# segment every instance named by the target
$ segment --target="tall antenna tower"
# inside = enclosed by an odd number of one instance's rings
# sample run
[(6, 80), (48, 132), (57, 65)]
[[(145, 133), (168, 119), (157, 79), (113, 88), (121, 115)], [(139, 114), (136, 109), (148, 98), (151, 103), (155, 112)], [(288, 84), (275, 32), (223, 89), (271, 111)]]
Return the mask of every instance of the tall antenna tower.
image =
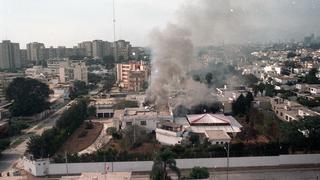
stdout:
[(113, 26), (114, 40), (114, 58), (115, 62), (119, 61), (116, 59), (118, 58), (117, 55), (117, 51), (116, 36), (116, 26), (115, 11), (115, 0), (113, 0)]

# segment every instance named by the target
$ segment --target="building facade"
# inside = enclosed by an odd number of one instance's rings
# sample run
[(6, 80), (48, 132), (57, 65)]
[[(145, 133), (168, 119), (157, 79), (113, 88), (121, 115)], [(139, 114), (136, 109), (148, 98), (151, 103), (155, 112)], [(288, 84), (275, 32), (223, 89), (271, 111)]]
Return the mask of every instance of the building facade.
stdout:
[(40, 64), (41, 61), (45, 59), (45, 51), (45, 47), (43, 43), (33, 42), (32, 43), (28, 43), (27, 46), (27, 52), (28, 60), (33, 63), (38, 64)]
[(18, 69), (22, 67), (20, 51), (19, 43), (12, 43), (11, 41), (7, 40), (1, 42), (0, 45), (0, 68), (2, 69), (6, 69), (13, 70)]
[(85, 64), (85, 62), (79, 61), (70, 61), (68, 60), (65, 62), (60, 63), (59, 72), (59, 78), (61, 83), (65, 83), (76, 80), (83, 81), (87, 84), (88, 82), (88, 72), (87, 67)]
[(133, 62), (117, 64), (117, 81), (120, 87), (124, 88), (124, 90), (137, 92), (142, 90), (145, 82), (148, 81), (150, 70), (147, 64), (141, 61), (135, 61)]

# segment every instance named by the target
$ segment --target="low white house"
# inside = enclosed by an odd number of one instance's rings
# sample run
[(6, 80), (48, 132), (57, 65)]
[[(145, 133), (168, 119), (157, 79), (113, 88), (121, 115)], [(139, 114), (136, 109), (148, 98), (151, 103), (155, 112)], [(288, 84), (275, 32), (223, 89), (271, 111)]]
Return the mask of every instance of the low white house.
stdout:
[(161, 144), (170, 145), (181, 144), (182, 142), (186, 137), (187, 132), (185, 130), (182, 125), (177, 124), (172, 122), (165, 121), (157, 124), (156, 133), (156, 138)]
[(181, 144), (183, 141), (188, 139), (189, 133), (193, 133), (203, 135), (213, 144), (223, 144), (231, 142), (231, 137), (235, 137), (236, 133), (241, 132), (242, 126), (231, 116), (227, 116), (223, 114), (194, 114), (192, 115), (187, 115), (185, 121), (180, 118), (179, 121), (171, 122), (162, 122), (158, 124), (156, 131), (156, 139), (162, 144), (170, 145)]
[(114, 111), (115, 111), (113, 107), (117, 100), (113, 98), (109, 98), (103, 99), (104, 98), (100, 99), (94, 99), (93, 103), (92, 103), (96, 108), (96, 117), (99, 118), (112, 118), (114, 115)]
[(121, 121), (121, 129), (125, 129), (128, 126), (137, 125), (145, 128), (150, 131), (154, 131), (156, 128), (159, 121), (157, 112), (148, 110), (143, 108), (127, 108), (123, 111), (123, 115)]
[(209, 130), (222, 130), (227, 133), (234, 134), (234, 135), (239, 132), (241, 132), (242, 125), (235, 119), (231, 116), (227, 116), (223, 114), (194, 114), (192, 115), (187, 115), (187, 120), (190, 126), (192, 132), (197, 133), (204, 133)]
[(205, 132), (205, 136), (207, 137), (211, 144), (225, 144), (230, 143), (231, 139), (231, 138), (225, 131), (221, 130), (208, 130), (206, 131)]
[(311, 85), (312, 84), (308, 85), (309, 89), (309, 92), (312, 94), (320, 94), (320, 85), (318, 84), (313, 84)]

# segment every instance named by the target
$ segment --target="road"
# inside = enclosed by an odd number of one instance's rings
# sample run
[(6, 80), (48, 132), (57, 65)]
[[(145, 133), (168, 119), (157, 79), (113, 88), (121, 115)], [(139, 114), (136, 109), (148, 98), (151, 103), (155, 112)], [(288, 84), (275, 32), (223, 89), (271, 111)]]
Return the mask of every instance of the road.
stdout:
[(41, 135), (44, 131), (53, 127), (63, 112), (73, 103), (74, 103), (74, 100), (73, 100), (55, 112), (47, 118), (31, 128), (26, 130), (24, 135), (18, 137), (18, 138), (22, 138), (25, 140), (17, 146), (13, 148), (6, 149), (6, 150), (2, 152), (2, 155), (0, 161), (0, 172), (5, 172), (14, 170), (13, 169), (13, 165), (20, 162), (18, 162), (19, 158), (23, 156), (26, 150), (29, 137), (34, 134)]
[[(316, 168), (292, 168), (274, 169), (244, 170), (230, 171), (229, 174), (229, 180), (317, 180), (320, 179), (320, 167)], [(212, 170), (210, 173), (210, 180), (227, 180), (226, 171), (216, 171)], [(142, 180), (149, 179), (149, 175), (145, 174), (146, 175), (134, 175), (132, 176), (132, 180)], [(318, 179), (317, 178), (318, 175)]]

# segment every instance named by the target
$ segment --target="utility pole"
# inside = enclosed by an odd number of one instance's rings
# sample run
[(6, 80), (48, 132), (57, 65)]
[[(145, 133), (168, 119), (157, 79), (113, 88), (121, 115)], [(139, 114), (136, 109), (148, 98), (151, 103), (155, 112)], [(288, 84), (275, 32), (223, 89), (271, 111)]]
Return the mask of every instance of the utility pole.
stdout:
[(228, 146), (223, 148), (226, 150), (227, 154), (227, 180), (229, 179), (228, 175), (229, 177), (229, 156), (230, 144), (229, 146), (230, 142), (228, 142), (227, 145)]
[(230, 145), (231, 144), (227, 143), (227, 180), (229, 179), (228, 175), (229, 177), (229, 155)]
[(133, 126), (133, 134), (134, 138), (133, 136), (134, 140), (134, 144), (136, 142), (135, 129), (135, 119), (134, 117)]
[(106, 166), (106, 162), (105, 151), (104, 153), (104, 180), (106, 180), (106, 172), (107, 174)]
[(68, 160), (67, 151), (65, 151), (65, 157), (66, 167), (66, 171), (67, 177), (69, 175), (68, 168)]

